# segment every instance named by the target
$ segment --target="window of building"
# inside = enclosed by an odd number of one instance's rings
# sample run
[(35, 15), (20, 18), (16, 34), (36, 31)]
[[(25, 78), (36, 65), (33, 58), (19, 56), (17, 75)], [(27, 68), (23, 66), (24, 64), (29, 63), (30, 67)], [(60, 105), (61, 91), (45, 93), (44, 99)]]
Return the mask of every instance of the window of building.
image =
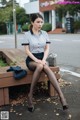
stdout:
[(47, 12), (44, 12), (44, 21), (45, 23), (49, 23), (49, 11), (45, 11)]

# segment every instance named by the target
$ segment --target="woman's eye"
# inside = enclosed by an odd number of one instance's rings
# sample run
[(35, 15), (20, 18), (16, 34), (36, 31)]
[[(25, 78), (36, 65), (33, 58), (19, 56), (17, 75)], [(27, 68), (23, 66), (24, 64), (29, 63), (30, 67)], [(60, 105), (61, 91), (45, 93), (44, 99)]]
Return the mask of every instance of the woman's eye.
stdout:
[(39, 21), (36, 23), (41, 23)]
[(39, 21), (36, 23), (40, 23), (42, 24), (44, 23)]

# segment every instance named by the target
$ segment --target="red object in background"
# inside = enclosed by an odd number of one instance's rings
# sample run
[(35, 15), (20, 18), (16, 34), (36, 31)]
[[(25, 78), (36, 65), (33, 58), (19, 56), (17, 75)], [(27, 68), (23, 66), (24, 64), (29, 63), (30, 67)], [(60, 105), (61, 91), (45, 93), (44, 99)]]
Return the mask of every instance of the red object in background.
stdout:
[(16, 25), (16, 30), (18, 30), (18, 25)]
[(39, 0), (39, 8), (41, 12), (45, 11), (54, 10), (56, 8), (56, 4), (55, 0), (54, 1), (52, 0)]

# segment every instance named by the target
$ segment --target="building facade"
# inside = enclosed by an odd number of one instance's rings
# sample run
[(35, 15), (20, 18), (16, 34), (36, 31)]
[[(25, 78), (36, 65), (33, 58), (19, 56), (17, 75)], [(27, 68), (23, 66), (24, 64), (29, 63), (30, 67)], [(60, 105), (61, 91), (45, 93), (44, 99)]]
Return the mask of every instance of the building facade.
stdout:
[[(47, 23), (51, 23), (52, 25), (52, 30), (55, 30), (58, 25), (59, 22), (59, 18), (56, 12), (56, 6), (57, 4), (56, 3), (60, 0), (30, 0), (29, 3), (25, 3), (24, 6), (25, 9), (27, 14), (36, 13), (41, 12), (41, 14), (42, 14), (44, 18), (44, 22)], [(59, 24), (61, 26), (58, 27), (64, 27), (64, 24), (60, 24), (62, 25)]]
[[(56, 7), (58, 4), (62, 4), (63, 1), (63, 3), (68, 0), (29, 0), (29, 3), (24, 4), (24, 8), (25, 8), (27, 14), (36, 13), (40, 12), (43, 16), (44, 18), (44, 22), (47, 23), (51, 23), (52, 25), (52, 31), (50, 32), (53, 32), (57, 30), (60, 30), (60, 32), (58, 31), (55, 33), (62, 33), (64, 31), (65, 33), (65, 30), (69, 32), (71, 32), (72, 28), (73, 29), (72, 27), (74, 23), (74, 21), (77, 21), (75, 20), (79, 21), (80, 19), (80, 13), (74, 14), (74, 16), (70, 16), (70, 13), (69, 15), (67, 10), (66, 16), (63, 16), (60, 20), (59, 14), (56, 9)], [(73, 23), (71, 19), (73, 18), (73, 20), (74, 18)], [(67, 19), (68, 18), (70, 19)]]

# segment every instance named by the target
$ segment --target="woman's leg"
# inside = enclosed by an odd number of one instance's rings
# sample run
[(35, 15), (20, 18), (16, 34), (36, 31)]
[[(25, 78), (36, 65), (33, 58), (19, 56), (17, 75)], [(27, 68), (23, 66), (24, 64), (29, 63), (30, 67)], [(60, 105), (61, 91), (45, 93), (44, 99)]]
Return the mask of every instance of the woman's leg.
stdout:
[(31, 69), (32, 70), (34, 71), (32, 81), (30, 88), (30, 91), (28, 95), (28, 106), (31, 107), (34, 105), (32, 103), (33, 91), (36, 84), (39, 79), (41, 72), (43, 69), (43, 65), (39, 64), (38, 64), (35, 62), (31, 62), (30, 61), (29, 66)]
[(65, 99), (60, 87), (56, 78), (54, 74), (51, 69), (50, 69), (48, 65), (44, 65), (44, 72), (47, 74), (50, 81), (56, 90), (59, 95), (61, 102), (63, 106), (63, 109), (67, 109), (68, 107)]

